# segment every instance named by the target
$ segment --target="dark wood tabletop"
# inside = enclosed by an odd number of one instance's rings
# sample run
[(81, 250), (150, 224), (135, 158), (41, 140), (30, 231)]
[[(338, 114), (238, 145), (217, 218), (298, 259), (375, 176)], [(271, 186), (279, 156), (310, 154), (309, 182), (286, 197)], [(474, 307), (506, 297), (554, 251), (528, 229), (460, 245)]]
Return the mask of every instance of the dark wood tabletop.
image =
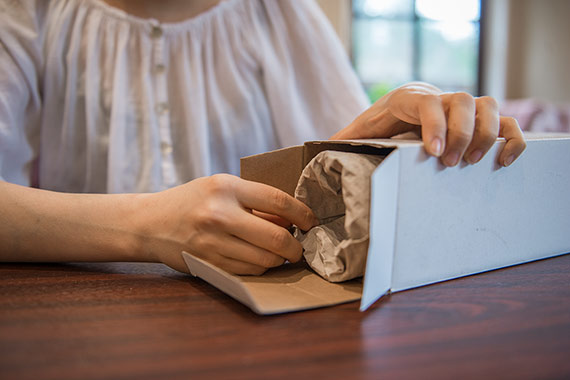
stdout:
[(259, 316), (201, 280), (175, 272), (160, 264), (113, 263), (109, 264), (0, 264), (0, 379), (98, 379), (239, 378), (243, 379), (366, 378), (517, 378), (570, 378), (570, 254), (394, 294), (378, 302), (367, 312), (359, 312), (357, 303), (276, 316)]

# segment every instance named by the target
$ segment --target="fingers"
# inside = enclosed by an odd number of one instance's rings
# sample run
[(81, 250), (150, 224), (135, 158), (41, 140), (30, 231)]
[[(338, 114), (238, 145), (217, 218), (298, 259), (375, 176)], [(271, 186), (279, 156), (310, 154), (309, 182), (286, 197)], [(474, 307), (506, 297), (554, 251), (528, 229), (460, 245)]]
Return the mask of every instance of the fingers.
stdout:
[(427, 151), (432, 155), (439, 158), (445, 150), (446, 136), (446, 119), (441, 97), (434, 95), (425, 95), (420, 98), (418, 106), (418, 111), (420, 122), (422, 126), (422, 138)]
[(482, 157), (486, 154), (496, 141), (499, 134), (499, 119), (497, 102), (492, 97), (481, 97), (475, 99), (476, 108), (475, 127), (472, 139), (464, 155), (464, 159), (470, 164), (474, 164), (480, 161)]
[(447, 166), (456, 166), (462, 158), (467, 162), (473, 164), (479, 162), (494, 144), (500, 132), (504, 129), (508, 136), (505, 153), (501, 158), (503, 165), (510, 163), (520, 155), (525, 146), (524, 139), (516, 121), (499, 118), (497, 101), (490, 97), (473, 98), (470, 94), (464, 92), (450, 93), (443, 93), (435, 87), (422, 83), (416, 83), (399, 87), (383, 97), (355, 120), (354, 124), (369, 132), (371, 136), (361, 133), (367, 137), (390, 137), (420, 126), (425, 149), (431, 155), (441, 158), (441, 162)]
[(511, 165), (522, 153), (526, 147), (526, 143), (524, 139), (524, 136), (516, 120), (511, 117), (502, 117), (500, 119), (500, 127), (499, 136), (504, 137), (506, 141), (506, 143), (499, 157), (499, 163), (505, 167)]
[(240, 186), (236, 187), (236, 195), (239, 202), (246, 208), (278, 216), (296, 225), (302, 229), (307, 230), (318, 224), (318, 221), (311, 209), (303, 203), (286, 193), (273, 187), (255, 182), (242, 180)]
[[(240, 180), (239, 185), (235, 187), (236, 200), (245, 208), (253, 210), (260, 215), (272, 214), (274, 220), (284, 219), (303, 229), (307, 230), (318, 224), (318, 220), (308, 206), (284, 192), (280, 190), (270, 186), (250, 181)], [(238, 209), (232, 217), (233, 223), (227, 226), (228, 232), (248, 243), (293, 262), (299, 261), (302, 255), (302, 246), (284, 227), (248, 212)]]
[(268, 268), (280, 266), (285, 262), (284, 258), (266, 250), (262, 249), (234, 236), (228, 235), (221, 236), (212, 234), (203, 236), (200, 245), (200, 250), (196, 252), (197, 255), (210, 262), (234, 273), (247, 274), (255, 274), (261, 270), (265, 271)]
[(302, 246), (286, 229), (266, 220), (251, 214), (236, 205), (219, 212), (225, 214), (210, 217), (199, 225), (199, 233), (193, 236), (193, 246), (187, 249), (198, 256), (223, 269), (238, 274), (255, 274), (262, 273), (268, 268), (280, 266), (288, 259), (292, 262), (299, 261), (302, 255)]
[(236, 216), (236, 221), (230, 229), (230, 233), (239, 238), (265, 250), (273, 253), (292, 262), (300, 261), (302, 254), (302, 246), (289, 232), (286, 228), (290, 225), (287, 220), (303, 229), (308, 230), (319, 223), (311, 209), (300, 201), (280, 190), (264, 184), (242, 180), (237, 190), (237, 200), (245, 207), (253, 210), (254, 214), (242, 213)]
[(194, 219), (193, 223), (195, 232), (190, 234), (188, 250), (221, 267), (235, 273), (248, 273), (259, 268), (245, 267), (241, 264), (223, 261), (219, 264), (220, 257), (263, 268), (267, 268), (281, 265), (286, 260), (297, 262), (302, 256), (302, 246), (285, 227), (290, 225), (285, 219), (294, 223), (307, 230), (318, 222), (311, 210), (304, 204), (285, 193), (270, 186), (244, 180), (229, 175), (216, 175), (199, 180), (202, 185), (202, 201), (193, 209)]
[[(462, 157), (470, 164), (478, 163), (494, 144), (500, 132), (506, 133), (512, 141), (507, 140), (505, 150), (499, 159), (501, 164), (505, 166), (511, 163), (521, 154), (525, 147), (524, 138), (515, 120), (502, 119), (499, 124), (498, 106), (496, 101), (490, 97), (482, 97), (474, 99), (470, 94), (460, 92), (440, 95), (441, 104), (437, 105), (436, 101), (424, 102), (419, 108), (420, 115), (422, 122), (422, 134), (429, 153), (436, 156), (434, 147), (429, 147), (429, 143), (438, 137), (444, 135), (444, 151), (441, 157), (443, 164), (450, 167), (457, 165)], [(442, 113), (447, 113), (447, 122), (442, 124), (440, 120)]]
[(229, 232), (235, 236), (256, 246), (263, 250), (293, 262), (297, 262), (301, 259), (303, 249), (301, 244), (286, 229), (268, 221), (251, 214), (243, 212), (238, 218)]
[(253, 215), (254, 215), (269, 221), (275, 224), (284, 228), (290, 228), (292, 224), (288, 221), (278, 216), (266, 213), (261, 212), (256, 210), (252, 210)]
[(472, 96), (466, 93), (457, 92), (459, 93), (447, 94), (442, 96), (444, 103), (449, 105), (447, 128), (447, 138), (445, 151), (442, 157), (442, 162), (447, 166), (451, 167), (457, 165), (464, 154), (472, 139), (475, 125), (475, 102)]
[[(231, 258), (236, 260), (253, 264), (260, 267), (267, 268), (276, 267), (281, 265), (285, 262), (284, 258), (271, 252), (248, 243), (245, 241), (233, 236), (229, 236), (226, 240), (223, 245), (224, 250), (231, 253)], [(223, 255), (227, 257), (230, 255)]]

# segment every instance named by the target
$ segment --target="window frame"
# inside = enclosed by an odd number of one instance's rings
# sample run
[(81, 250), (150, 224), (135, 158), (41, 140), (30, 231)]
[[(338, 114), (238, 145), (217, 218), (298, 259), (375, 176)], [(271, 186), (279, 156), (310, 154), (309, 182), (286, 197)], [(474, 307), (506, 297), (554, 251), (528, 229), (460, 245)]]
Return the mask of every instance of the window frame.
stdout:
[[(391, 16), (379, 15), (371, 16), (355, 10), (354, 0), (350, 0), (351, 16), (351, 38), (350, 57), (354, 67), (356, 67), (355, 63), (354, 48), (355, 44), (354, 41), (353, 22), (358, 19), (365, 20), (403, 21), (412, 23), (412, 65), (411, 69), (412, 75), (411, 81), (421, 81), (420, 73), (422, 48), (421, 39), (421, 22), (438, 22), (433, 20), (422, 18), (418, 13), (416, 9), (416, 0), (412, 0), (413, 17), (403, 16)], [(484, 75), (483, 66), (485, 61), (484, 52), (484, 45), (486, 28), (487, 10), (487, 0), (479, 0), (480, 8), (480, 12), (478, 20), (471, 21), (474, 25), (478, 25), (478, 41), (476, 71), (475, 96), (481, 96), (484, 82)], [(375, 83), (363, 83), (365, 86), (372, 85)]]

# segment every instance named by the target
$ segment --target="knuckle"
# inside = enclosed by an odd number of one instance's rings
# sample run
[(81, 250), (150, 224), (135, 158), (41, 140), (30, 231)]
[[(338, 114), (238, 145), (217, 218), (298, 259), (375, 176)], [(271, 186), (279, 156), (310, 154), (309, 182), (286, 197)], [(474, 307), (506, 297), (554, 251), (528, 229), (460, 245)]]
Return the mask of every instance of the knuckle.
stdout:
[(290, 261), (293, 262), (297, 262), (302, 258), (303, 254), (303, 249), (302, 244), (295, 240), (296, 244), (295, 245), (295, 257)]
[[(303, 215), (303, 220), (306, 224), (308, 229), (309, 228), (312, 227), (313, 220), (317, 217), (316, 216), (308, 207), (304, 210)], [(302, 227), (306, 227), (304, 226), (299, 226)]]
[(478, 98), (476, 102), (481, 106), (484, 107), (488, 108), (496, 112), (499, 108), (498, 101), (497, 103), (496, 99), (490, 96), (483, 96)]
[(276, 229), (272, 232), (271, 237), (271, 242), (273, 249), (274, 247), (275, 252), (281, 252), (287, 248), (288, 247), (289, 239), (291, 239), (291, 237), (288, 232), (284, 229), (280, 228), (282, 229)]
[(511, 128), (515, 128), (519, 130), (520, 130), (519, 122), (514, 117), (508, 116), (504, 119)]
[(223, 194), (232, 188), (234, 179), (231, 175), (225, 174), (216, 174), (209, 177), (208, 182), (208, 189), (211, 194)]
[(474, 100), (473, 96), (465, 92), (458, 92), (453, 94), (452, 98), (452, 102), (453, 102), (460, 105), (467, 106), (471, 106), (474, 104)]
[(425, 94), (421, 95), (421, 101), (428, 104), (433, 105), (440, 105), (442, 104), (442, 100), (440, 96), (433, 94)]
[(509, 116), (504, 116), (502, 117), (501, 118), (501, 123), (504, 125), (511, 127), (517, 127), (518, 129), (518, 124), (517, 120), (513, 117)]
[(496, 141), (498, 134), (488, 130), (486, 130), (478, 132), (477, 141), (480, 144), (487, 145), (491, 145)]
[(277, 211), (284, 211), (288, 209), (290, 205), (290, 201), (289, 197), (286, 193), (276, 190), (272, 193), (272, 202)]
[(268, 253), (265, 253), (261, 256), (260, 261), (260, 265), (265, 268), (268, 268), (277, 266), (281, 264), (281, 261), (276, 255)]
[(506, 116), (501, 116), (500, 121), (500, 128), (501, 136), (506, 137), (510, 136), (511, 139), (514, 138), (518, 140), (524, 140), (524, 135), (517, 120), (513, 117)]
[(216, 257), (218, 256), (214, 254), (217, 252), (217, 246), (208, 234), (199, 234), (194, 238), (193, 246), (196, 247), (199, 254), (209, 261), (210, 261), (209, 256)]
[(198, 213), (197, 218), (198, 219), (197, 224), (200, 229), (210, 230), (213, 229), (220, 229), (228, 224), (228, 218), (225, 212), (221, 206), (215, 202), (206, 202), (203, 207)]
[(454, 143), (460, 145), (466, 146), (472, 139), (472, 134), (468, 131), (463, 129), (459, 129), (454, 131), (449, 131)]
[(268, 268), (273, 266), (273, 260), (269, 254), (262, 254), (257, 261), (257, 264), (262, 267), (264, 268)]
[(475, 99), (469, 94), (465, 92), (456, 92), (451, 98), (451, 102), (456, 106), (468, 108), (475, 110)]

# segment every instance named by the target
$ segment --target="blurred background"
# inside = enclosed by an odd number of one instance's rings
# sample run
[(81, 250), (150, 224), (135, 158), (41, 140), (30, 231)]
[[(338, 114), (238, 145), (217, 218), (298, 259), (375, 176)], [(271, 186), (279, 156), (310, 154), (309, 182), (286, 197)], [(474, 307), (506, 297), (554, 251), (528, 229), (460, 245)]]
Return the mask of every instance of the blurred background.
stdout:
[(499, 101), (503, 114), (517, 117), (523, 129), (539, 131), (570, 131), (570, 21), (570, 0), (317, 0), (331, 22), (351, 58), (355, 69), (372, 101), (401, 84), (416, 80), (432, 83), (446, 91), (466, 91), (474, 95), (491, 95)]

